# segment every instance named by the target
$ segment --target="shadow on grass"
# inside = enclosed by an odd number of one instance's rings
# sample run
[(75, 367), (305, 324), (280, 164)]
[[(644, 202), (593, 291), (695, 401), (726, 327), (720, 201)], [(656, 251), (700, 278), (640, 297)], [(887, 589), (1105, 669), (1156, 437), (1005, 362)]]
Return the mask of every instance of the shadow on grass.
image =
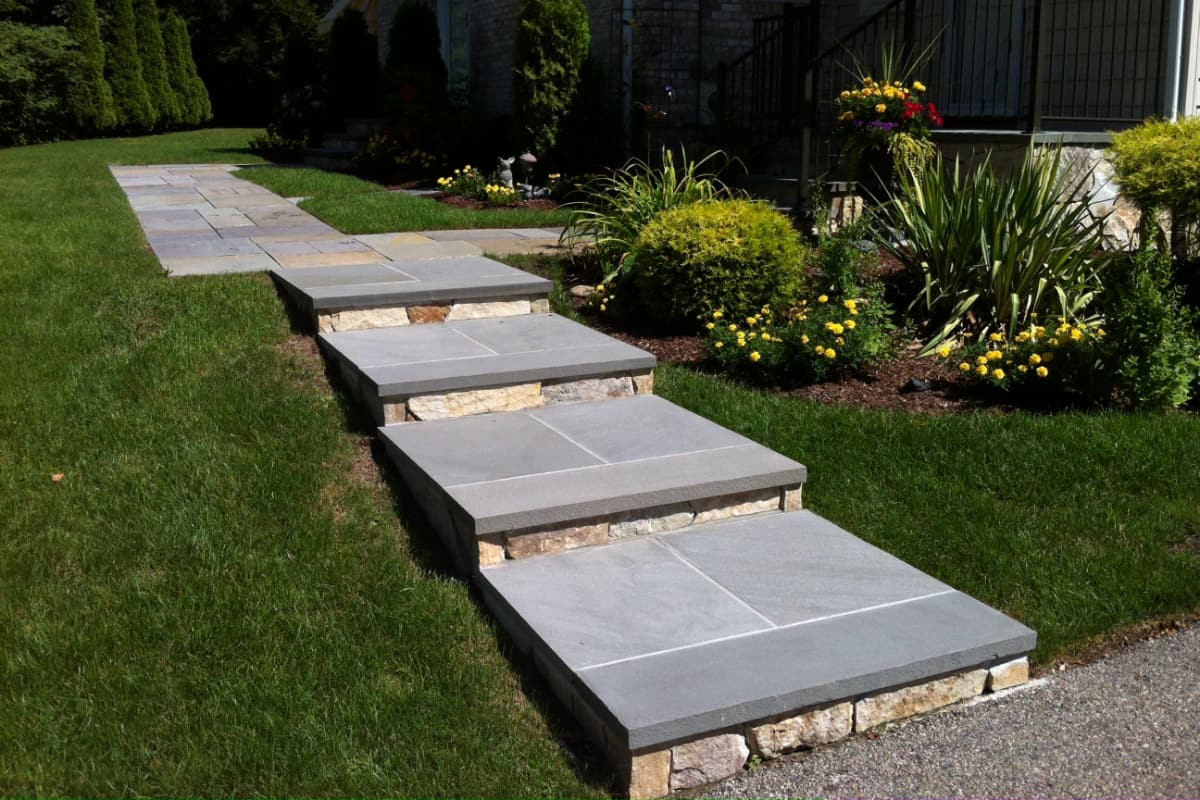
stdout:
[[(497, 648), (518, 680), (520, 689), (544, 721), (572, 769), (581, 781), (607, 791), (616, 791), (615, 776), (602, 751), (586, 734), (571, 714), (554, 695), (529, 654), (521, 650), (507, 633), (496, 622), (477, 587), (457, 567), (442, 541), (429, 524), (417, 501), (388, 455), (386, 447), (376, 435), (377, 426), (373, 417), (358, 400), (334, 362), (322, 355), (322, 366), (326, 379), (333, 388), (345, 431), (369, 438), (371, 456), (389, 493), (392, 508), (407, 536), (407, 554), (420, 569), (431, 576), (466, 584), (473, 603), (486, 620)], [(291, 303), (283, 292), (275, 286), (287, 315), (291, 333), (298, 336), (314, 337), (316, 333), (311, 320)]]

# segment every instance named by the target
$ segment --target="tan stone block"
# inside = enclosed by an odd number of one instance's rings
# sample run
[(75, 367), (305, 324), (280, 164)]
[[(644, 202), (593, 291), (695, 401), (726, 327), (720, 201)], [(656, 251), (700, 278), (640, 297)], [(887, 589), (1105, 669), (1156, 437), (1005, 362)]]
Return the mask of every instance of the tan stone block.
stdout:
[(988, 670), (978, 669), (862, 699), (855, 703), (855, 732), (861, 732), (885, 723), (923, 713), (976, 696), (982, 693)]
[(738, 734), (721, 734), (675, 746), (671, 751), (672, 761), (670, 789), (674, 791), (702, 785), (726, 778), (741, 770), (749, 756), (749, 750), (744, 737)]
[(550, 307), (548, 298), (535, 298), (530, 300), (530, 313), (550, 313)]
[(620, 513), (610, 518), (610, 538), (614, 540), (666, 532), (683, 528), (691, 525), (695, 515), (688, 503), (682, 503), (674, 505), (658, 507), (653, 509)]
[(672, 765), (671, 750), (664, 750), (630, 757), (628, 770), (627, 785), (628, 797), (632, 800), (647, 800), (666, 796), (670, 791), (671, 763)]
[(505, 549), (502, 535), (478, 536), (479, 567), (483, 568), (501, 563), (505, 560)]
[(802, 485), (799, 486), (784, 488), (781, 506), (783, 511), (799, 511), (803, 509), (802, 502)]
[(413, 324), (439, 323), (444, 321), (452, 308), (448, 305), (436, 305), (434, 306), (411, 306), (407, 309), (409, 321)]
[(610, 398), (630, 396), (634, 394), (634, 386), (631, 378), (626, 376), (617, 376), (563, 381), (555, 383), (542, 383), (542, 398), (545, 403), (574, 402), (603, 400)]
[(851, 732), (853, 725), (853, 703), (845, 702), (826, 708), (813, 710), (774, 722), (751, 727), (747, 738), (752, 752), (763, 758), (773, 758), (800, 748), (821, 745), (847, 737)]
[(415, 396), (407, 399), (407, 410), (421, 420), (442, 419), (476, 414), (518, 410), (541, 406), (541, 386), (539, 382), (512, 386), (454, 392), (442, 394)]
[(531, 313), (530, 300), (517, 300), (515, 301), (505, 301), (474, 303), (458, 303), (454, 305), (447, 316), (445, 321), (453, 321), (521, 315)]
[(323, 332), (358, 330), (408, 325), (409, 321), (405, 307), (401, 307), (387, 308), (352, 309), (319, 316), (319, 328)]
[(778, 488), (736, 494), (702, 500), (692, 501), (691, 505), (696, 514), (692, 524), (699, 524), (752, 514), (761, 513), (779, 510), (781, 501)]
[(653, 394), (654, 390), (654, 375), (653, 371), (643, 373), (635, 374), (632, 377), (636, 394), (641, 395), (646, 395)]
[(584, 524), (546, 530), (541, 530), (505, 536), (507, 555), (513, 558), (523, 558), (539, 555), (561, 552), (587, 546), (607, 544), (609, 536), (609, 524), (605, 522), (590, 524)]
[(1026, 683), (1030, 678), (1028, 657), (1022, 658), (991, 667), (988, 671), (986, 686), (987, 691), (998, 691)]
[(408, 420), (407, 408), (405, 403), (402, 402), (398, 403), (386, 403), (382, 404), (383, 416), (383, 424), (387, 425), (403, 423)]

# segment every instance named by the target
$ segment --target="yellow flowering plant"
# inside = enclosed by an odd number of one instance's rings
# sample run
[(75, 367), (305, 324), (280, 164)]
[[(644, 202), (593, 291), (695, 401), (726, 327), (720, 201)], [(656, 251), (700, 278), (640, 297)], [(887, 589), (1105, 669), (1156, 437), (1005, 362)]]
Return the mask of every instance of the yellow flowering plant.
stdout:
[(454, 169), (453, 174), (437, 178), (437, 186), (443, 192), (450, 195), (456, 195), (481, 201), (489, 199), (486, 189), (490, 182), (484, 174), (468, 163), (463, 167)]
[(486, 199), (494, 205), (507, 206), (518, 205), (521, 201), (521, 195), (513, 188), (500, 184), (490, 183), (485, 186)]
[(1099, 322), (1072, 322), (1060, 317), (1045, 324), (1035, 322), (1013, 333), (1004, 330), (996, 331), (981, 337), (966, 337), (960, 342), (944, 342), (933, 354), (951, 370), (961, 373), (970, 382), (990, 386), (1017, 394), (1027, 390), (1040, 399), (1051, 397), (1082, 399), (1091, 402), (1103, 399), (1111, 393), (1111, 385), (1104, 368), (1107, 332)]

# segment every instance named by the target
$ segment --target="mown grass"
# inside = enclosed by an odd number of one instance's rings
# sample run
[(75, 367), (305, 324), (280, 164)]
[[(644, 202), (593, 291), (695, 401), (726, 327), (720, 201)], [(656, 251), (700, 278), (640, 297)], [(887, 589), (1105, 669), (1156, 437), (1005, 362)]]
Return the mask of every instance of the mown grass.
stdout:
[(1200, 416), (1193, 414), (1066, 413), (1051, 415), (986, 413), (931, 417), (824, 406), (758, 390), (683, 368), (659, 367), (655, 392), (807, 465), (806, 506), (952, 586), (1013, 615), (1039, 632), (1038, 662), (1078, 652), (1091, 639), (1135, 623), (1200, 610), (1200, 553), (1181, 545), (1200, 536)]
[(345, 233), (356, 234), (433, 230), (486, 228), (558, 227), (566, 224), (568, 214), (561, 210), (541, 210), (520, 208), (479, 210), (453, 207), (430, 199), (397, 192), (388, 192), (378, 184), (352, 177), (310, 168), (275, 168), (266, 167), (242, 171), (238, 174), (286, 197), (304, 196), (299, 206)]
[(400, 526), (409, 504), (379, 479), (366, 434), (353, 432), (308, 337), (295, 336), (271, 283), (262, 276), (167, 279), (105, 164), (255, 160), (240, 150), (248, 131), (207, 131), (129, 140), (75, 142), (0, 151), (1, 316), (6, 322), (0, 353), (0, 693), (0, 786), (11, 795), (297, 796), (598, 795), (601, 790), (574, 768), (555, 738), (564, 731), (525, 693), (496, 633), (464, 585), (438, 572), (437, 546)]

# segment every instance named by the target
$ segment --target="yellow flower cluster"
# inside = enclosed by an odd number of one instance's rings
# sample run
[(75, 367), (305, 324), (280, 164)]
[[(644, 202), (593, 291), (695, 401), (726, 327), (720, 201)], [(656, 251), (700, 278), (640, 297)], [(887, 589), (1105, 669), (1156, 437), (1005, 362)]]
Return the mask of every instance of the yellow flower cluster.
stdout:
[[(992, 332), (987, 337), (990, 346), (984, 353), (975, 357), (973, 362), (965, 360), (959, 362), (958, 367), (961, 372), (1003, 381), (1012, 374), (1002, 367), (1007, 367), (1021, 377), (1030, 373), (1041, 379), (1050, 376), (1050, 369), (1046, 366), (1055, 360), (1055, 350), (1078, 344), (1085, 345), (1103, 339), (1107, 332), (1097, 323), (1071, 323), (1060, 317), (1059, 324), (1053, 330), (1036, 323), (1021, 331), (1011, 340), (1002, 332)], [(941, 359), (949, 359), (955, 350), (954, 344), (944, 344), (935, 351)], [(964, 334), (964, 340), (970, 339), (969, 335)]]
[(490, 195), (494, 194), (502, 196), (513, 196), (516, 194), (516, 190), (512, 187), (495, 184), (487, 184), (485, 187), (485, 191)]

